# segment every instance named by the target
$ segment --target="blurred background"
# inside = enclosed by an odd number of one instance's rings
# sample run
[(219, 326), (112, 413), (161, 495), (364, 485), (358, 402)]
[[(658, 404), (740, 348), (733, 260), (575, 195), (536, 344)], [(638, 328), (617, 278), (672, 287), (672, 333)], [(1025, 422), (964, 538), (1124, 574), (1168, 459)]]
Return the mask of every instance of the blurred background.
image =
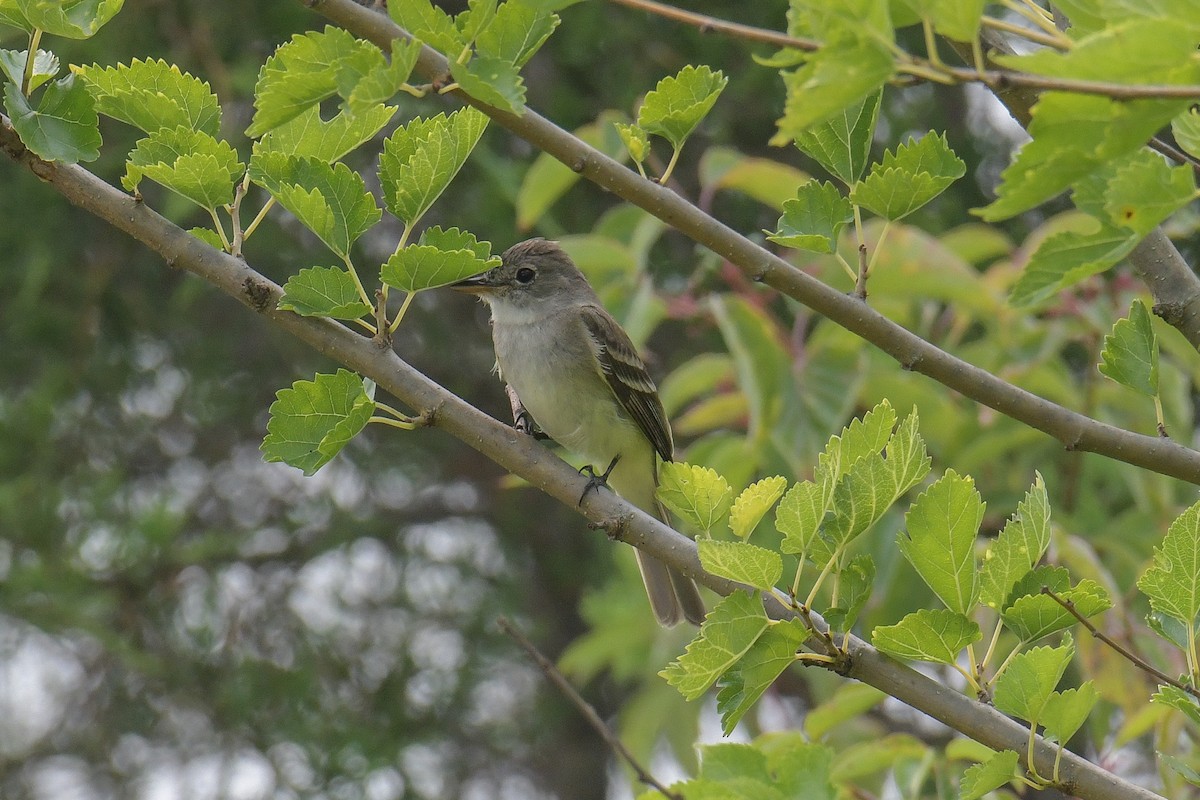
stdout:
[[(555, 659), (664, 780), (693, 760), (692, 742), (719, 733), (711, 706), (686, 703), (654, 674), (679, 653), (691, 632), (658, 630), (643, 599), (628, 550), (587, 529), (583, 520), (437, 430), (370, 429), (312, 479), (258, 454), (274, 391), (333, 367), (235, 303), (76, 209), (13, 163), (0, 162), (0, 796), (8, 800), (339, 798), (630, 798), (630, 782), (600, 740), (494, 625), (507, 614)], [(494, 128), (424, 223), (464, 226), (501, 249), (532, 234), (563, 239), (646, 352), (674, 420), (684, 459), (721, 468), (739, 486), (765, 474), (805, 478), (823, 442), (852, 416), (887, 396), (902, 414), (919, 408), (937, 473), (948, 466), (976, 475), (995, 531), (1041, 468), (1062, 530), (1056, 553), (1084, 575), (1127, 588), (1159, 534), (1131, 539), (1128, 530), (1162, 531), (1187, 495), (1177, 483), (1076, 453), (908, 373), (833, 326), (755, 286), (686, 239), (589, 184), (553, 197), (528, 145)], [(1029, 317), (1004, 305), (1028, 235), (1049, 230), (1065, 203), (998, 229), (972, 223), (966, 209), (982, 205), (1021, 132), (985, 94), (958, 87), (925, 86), (885, 93), (875, 154), (912, 134), (944, 129), (969, 174), (890, 235), (871, 287), (875, 307), (941, 345), (1048, 397), (1137, 430), (1153, 430), (1150, 402), (1098, 384), (1093, 366), (1100, 341), (1136, 288), (1122, 273), (1099, 277)], [(563, 25), (525, 71), (530, 106), (570, 130), (604, 119), (591, 133), (615, 154), (611, 120), (635, 112), (640, 95), (689, 62), (724, 70), (731, 83), (674, 171), (678, 190), (744, 233), (774, 229), (781, 202), (813, 166), (798, 150), (766, 147), (784, 98), (778, 76), (749, 58), (769, 49), (717, 37), (600, 1), (566, 8)], [(108, 64), (160, 57), (210, 82), (223, 103), (225, 136), (246, 156), (252, 90), (261, 64), (281, 41), (325, 23), (295, 1), (127, 0), (124, 11), (89, 42), (50, 41), (64, 62)], [(493, 366), (486, 310), (470, 298), (434, 291), (417, 299), (395, 341), (401, 357), (503, 421), (510, 413)], [(316, 239), (278, 210), (247, 245), (247, 261), (280, 284), (301, 267), (332, 263)], [(888, 552), (902, 519), (892, 515), (862, 545), (879, 552), (881, 588), (863, 623), (891, 622), (925, 601)], [(796, 725), (839, 684), (808, 673), (787, 679), (743, 726), (749, 732)], [(1197, 355), (1161, 330), (1172, 369), (1165, 375), (1169, 426), (1190, 435)], [(695, 1), (692, 9), (782, 31), (786, 2)], [(135, 133), (104, 119), (104, 156), (88, 168), (116, 184)], [(400, 226), (388, 218), (358, 245), (365, 276), (394, 249)], [(206, 224), (189, 206), (149, 189), (148, 202), (185, 227)], [(383, 133), (347, 159), (372, 180)], [(834, 284), (850, 286), (832, 263), (814, 256), (800, 265)], [(394, 123), (446, 108), (439, 100), (407, 100)], [(845, 734), (847, 741), (905, 727), (878, 717)], [(1126, 668), (1113, 665), (1111, 703), (1119, 709)], [(0, 46), (22, 50), (22, 38), (3, 29)], [(931, 741), (942, 734), (908, 724)]]

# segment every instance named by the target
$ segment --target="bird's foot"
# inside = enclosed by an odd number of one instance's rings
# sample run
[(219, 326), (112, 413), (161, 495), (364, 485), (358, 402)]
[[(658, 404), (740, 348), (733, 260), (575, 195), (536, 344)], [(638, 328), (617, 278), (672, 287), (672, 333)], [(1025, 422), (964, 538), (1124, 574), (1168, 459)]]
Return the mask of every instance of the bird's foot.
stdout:
[(593, 465), (589, 464), (580, 468), (580, 473), (587, 475), (589, 479), (577, 504), (580, 506), (590, 491), (597, 490), (601, 487), (607, 487), (608, 478), (620, 459), (620, 454), (616, 454), (603, 473), (597, 474)]

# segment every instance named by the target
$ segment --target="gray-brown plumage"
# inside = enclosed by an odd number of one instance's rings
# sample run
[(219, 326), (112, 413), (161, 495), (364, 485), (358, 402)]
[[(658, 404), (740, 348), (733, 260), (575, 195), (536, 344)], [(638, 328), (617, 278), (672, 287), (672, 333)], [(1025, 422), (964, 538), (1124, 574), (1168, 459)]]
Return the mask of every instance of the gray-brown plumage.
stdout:
[[(673, 459), (673, 443), (670, 428), (655, 386), (628, 335), (604, 309), (584, 276), (556, 243), (535, 238), (512, 246), (502, 256), (501, 266), (455, 286), (481, 295), (491, 307), (498, 370), (540, 429), (560, 444), (602, 468), (618, 458), (607, 478), (609, 485), (626, 500), (667, 522), (667, 515), (655, 497), (658, 458)], [(705, 608), (694, 583), (655, 559), (635, 551), (655, 616), (663, 625), (673, 625), (685, 618), (699, 625)]]

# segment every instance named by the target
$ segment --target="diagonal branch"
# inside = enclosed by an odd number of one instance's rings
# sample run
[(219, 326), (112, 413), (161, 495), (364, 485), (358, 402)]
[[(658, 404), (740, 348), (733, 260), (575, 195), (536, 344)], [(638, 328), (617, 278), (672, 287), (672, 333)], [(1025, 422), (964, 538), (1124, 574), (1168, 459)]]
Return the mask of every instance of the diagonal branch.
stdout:
[[(282, 289), (242, 260), (212, 248), (147, 207), (79, 166), (45, 162), (25, 149), (6, 117), (0, 114), (0, 149), (74, 204), (145, 244), (169, 265), (193, 273), (321, 353), (371, 379), (438, 427), (584, 516), (607, 533), (650, 554), (724, 596), (741, 587), (702, 570), (695, 542), (609, 492), (592, 492), (579, 504), (587, 479), (532, 438), (494, 420), (422, 374), (392, 351), (330, 319), (303, 317), (276, 308)], [(889, 658), (852, 635), (847, 640), (847, 676), (872, 685), (989, 747), (1025, 752), (1030, 731), (989, 706), (980, 703)], [(1089, 800), (1162, 800), (1151, 791), (1136, 786), (1067, 751), (1062, 754), (1058, 773), (1076, 795)], [(1039, 737), (1032, 753), (1039, 771), (1051, 774), (1059, 748)], [(776, 619), (795, 615), (781, 601), (768, 597), (768, 610)], [(808, 618), (823, 626), (819, 616), (810, 612)]]
[[(484, 111), (496, 122), (613, 194), (640, 207), (739, 267), (752, 279), (768, 285), (811, 308), (892, 356), (906, 369), (926, 375), (965, 396), (1058, 439), (1067, 449), (1091, 452), (1200, 485), (1200, 452), (1166, 439), (1134, 433), (1101, 422), (1041, 398), (944, 351), (892, 321), (858, 299), (827, 286), (712, 217), (667, 188), (643, 178), (528, 108), (520, 117), (494, 108), (459, 93), (459, 99)], [(351, 0), (300, 0), (355, 34), (388, 49), (393, 38), (409, 36), (387, 17), (362, 7)], [(446, 75), (446, 58), (425, 46), (416, 69), (431, 80)]]

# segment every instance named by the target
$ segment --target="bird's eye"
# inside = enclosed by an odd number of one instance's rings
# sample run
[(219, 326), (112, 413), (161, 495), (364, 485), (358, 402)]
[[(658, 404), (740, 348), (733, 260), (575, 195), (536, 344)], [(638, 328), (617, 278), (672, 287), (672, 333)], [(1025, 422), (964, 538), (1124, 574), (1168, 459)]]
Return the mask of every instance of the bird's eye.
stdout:
[(532, 282), (536, 274), (534, 269), (527, 267), (523, 267), (516, 270), (515, 277), (518, 282), (522, 284), (528, 284)]

